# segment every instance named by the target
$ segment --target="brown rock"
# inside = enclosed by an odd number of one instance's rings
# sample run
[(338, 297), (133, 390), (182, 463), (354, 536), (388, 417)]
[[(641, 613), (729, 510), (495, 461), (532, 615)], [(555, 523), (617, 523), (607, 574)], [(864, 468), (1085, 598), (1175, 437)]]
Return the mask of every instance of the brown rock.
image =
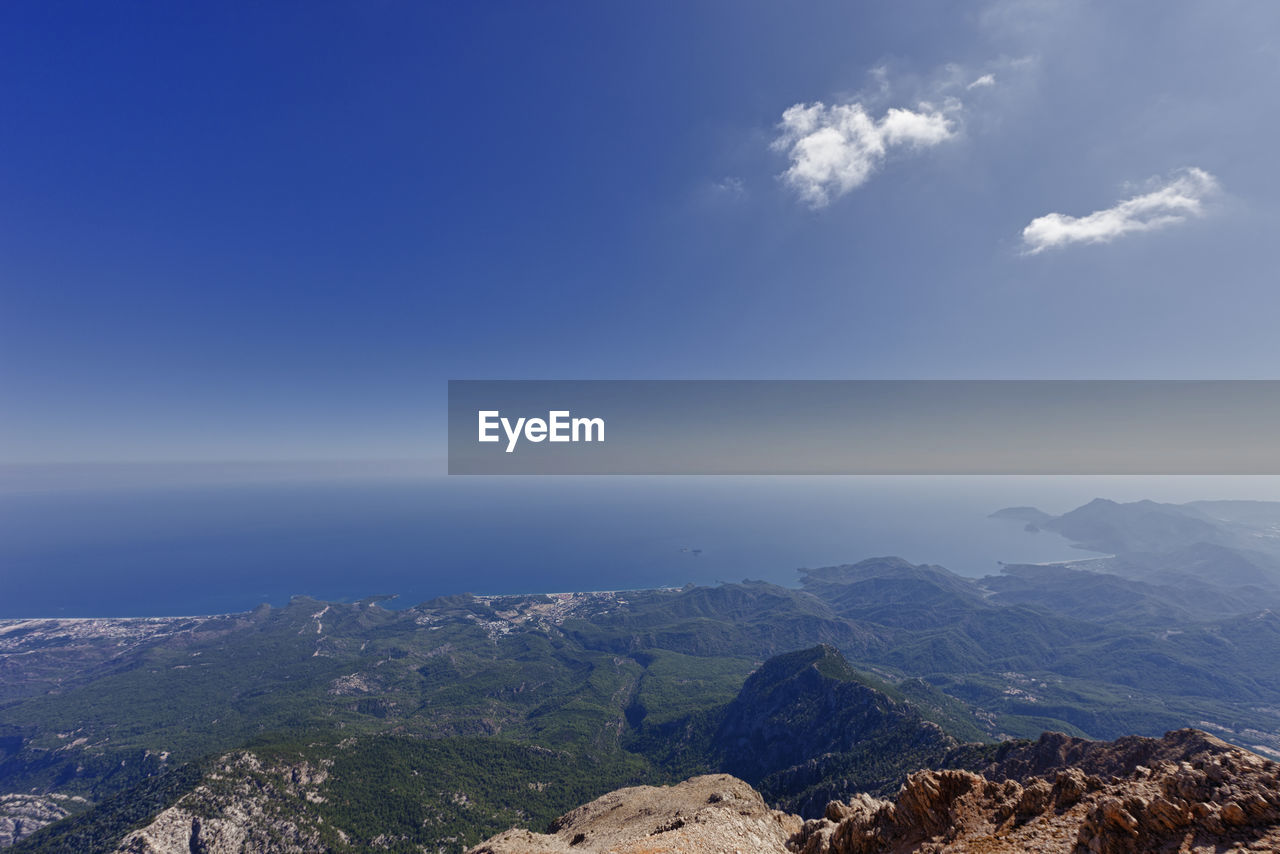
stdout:
[(1029, 851), (1066, 854), (1126, 854), (1137, 851), (1206, 852), (1228, 850), (1280, 852), (1280, 766), (1201, 733), (1182, 729), (1161, 739), (1126, 738), (1106, 744), (1050, 735), (1025, 748), (1013, 748), (981, 775), (955, 769), (912, 773), (893, 802), (861, 795), (828, 805), (824, 818), (807, 822), (772, 811), (746, 783), (723, 775), (696, 778), (674, 787), (619, 790), (564, 816), (547, 835), (511, 830), (473, 850), (473, 854), (560, 854), (579, 851), (618, 854), (759, 852), (805, 854), (866, 854), (920, 852), (959, 854), (1018, 854)]
[[(787, 854), (786, 839), (804, 832), (805, 825), (799, 818), (769, 809), (755, 789), (730, 775), (704, 775), (670, 787), (634, 787), (615, 791), (576, 809), (556, 820), (547, 835), (521, 830), (506, 831), (472, 849), (470, 854), (689, 854), (722, 854), (737, 851), (747, 854)], [(822, 829), (817, 822), (809, 822), (812, 838), (820, 838)], [(826, 822), (834, 830), (836, 823)]]

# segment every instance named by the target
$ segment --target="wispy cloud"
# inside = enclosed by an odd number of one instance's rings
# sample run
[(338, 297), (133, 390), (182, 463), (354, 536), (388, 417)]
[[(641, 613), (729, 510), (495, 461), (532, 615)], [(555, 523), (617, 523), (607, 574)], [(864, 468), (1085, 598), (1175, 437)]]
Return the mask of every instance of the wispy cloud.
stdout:
[(1204, 216), (1205, 202), (1219, 191), (1217, 179), (1206, 171), (1195, 167), (1183, 170), (1168, 179), (1153, 179), (1151, 189), (1147, 192), (1119, 202), (1111, 207), (1080, 217), (1051, 213), (1033, 219), (1021, 232), (1026, 249), (1025, 254), (1037, 254), (1049, 248), (1079, 243), (1105, 243), (1127, 234), (1151, 231), (1183, 222), (1189, 218)]
[(727, 176), (712, 183), (711, 188), (712, 193), (720, 197), (737, 201), (745, 198), (748, 192), (742, 179), (736, 176)]
[(792, 164), (781, 177), (811, 208), (820, 208), (866, 182), (894, 148), (918, 150), (938, 145), (955, 135), (955, 122), (946, 114), (959, 106), (949, 105), (941, 110), (923, 102), (916, 110), (890, 107), (880, 119), (873, 118), (861, 102), (829, 105), (817, 101), (812, 104), (796, 104), (785, 111), (778, 126), (780, 133), (772, 147), (787, 154)]
[(996, 82), (995, 74), (987, 73), (970, 82), (965, 89), (970, 90), (994, 86)]

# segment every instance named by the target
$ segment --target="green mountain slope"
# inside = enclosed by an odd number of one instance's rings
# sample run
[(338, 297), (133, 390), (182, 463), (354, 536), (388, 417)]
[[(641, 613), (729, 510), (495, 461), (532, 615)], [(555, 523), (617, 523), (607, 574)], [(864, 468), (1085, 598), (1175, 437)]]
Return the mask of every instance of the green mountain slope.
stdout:
[(926, 717), (899, 691), (877, 678), (855, 671), (834, 647), (822, 645), (774, 657), (749, 677), (736, 697), (727, 704), (643, 729), (628, 745), (677, 778), (707, 771), (724, 771), (752, 783), (772, 802), (809, 816), (817, 815), (829, 800), (859, 791), (882, 793), (895, 790), (912, 770), (938, 766), (959, 742)]

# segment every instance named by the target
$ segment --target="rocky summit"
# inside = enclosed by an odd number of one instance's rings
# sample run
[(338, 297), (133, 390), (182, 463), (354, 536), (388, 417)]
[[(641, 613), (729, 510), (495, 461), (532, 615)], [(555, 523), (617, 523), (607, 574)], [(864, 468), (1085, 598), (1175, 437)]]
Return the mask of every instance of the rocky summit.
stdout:
[(1099, 743), (1048, 732), (1035, 743), (1012, 745), (980, 773), (960, 770), (930, 770), (913, 773), (892, 800), (861, 795), (830, 803), (823, 818), (807, 821), (770, 809), (750, 786), (726, 774), (697, 777), (670, 788), (637, 787), (615, 791), (561, 817), (545, 835), (513, 829), (479, 845), (470, 854), (548, 854), (571, 851), (628, 854), (723, 852), (794, 854), (872, 854), (876, 852), (1065, 852), (1099, 854), (1140, 851), (1280, 851), (1280, 764), (1192, 729), (1171, 732), (1159, 739), (1133, 737)]
[(786, 852), (786, 842), (802, 830), (800, 818), (771, 809), (751, 786), (731, 775), (715, 774), (695, 777), (670, 787), (639, 786), (616, 790), (560, 817), (544, 835), (524, 830), (509, 830), (470, 850), (469, 854), (555, 854), (577, 852), (592, 854), (655, 854), (666, 852), (689, 854), (721, 854), (725, 852)]

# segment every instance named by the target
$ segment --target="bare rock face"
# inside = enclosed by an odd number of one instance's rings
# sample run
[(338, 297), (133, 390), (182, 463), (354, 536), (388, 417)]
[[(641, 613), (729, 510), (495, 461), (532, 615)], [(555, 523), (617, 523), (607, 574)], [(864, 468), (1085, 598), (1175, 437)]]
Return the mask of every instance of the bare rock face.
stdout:
[(147, 826), (127, 834), (116, 849), (115, 854), (256, 854), (296, 854), (325, 851), (314, 828), (301, 821), (298, 811), (289, 807), (300, 799), (315, 798), (314, 789), (326, 779), (327, 771), (304, 764), (282, 768), (265, 768), (254, 754), (246, 752), (225, 757), (221, 768), (175, 804), (159, 813)]
[(85, 803), (83, 799), (59, 794), (46, 795), (6, 794), (0, 796), (0, 848), (12, 845), (44, 826), (66, 817), (73, 802)]
[(770, 809), (752, 787), (731, 775), (703, 775), (669, 787), (636, 787), (617, 790), (574, 810), (557, 820), (546, 835), (522, 830), (507, 831), (470, 850), (469, 854), (625, 854), (757, 854), (787, 854), (786, 840), (801, 829), (801, 819)]
[(915, 852), (1113, 854), (1148, 852), (1280, 852), (1280, 764), (1194, 730), (1179, 730), (1159, 739), (1131, 737), (1107, 743), (1047, 734), (1034, 744), (1011, 746), (980, 774), (959, 770), (922, 771), (911, 775), (892, 801), (861, 794), (846, 802), (830, 802), (822, 819), (806, 821), (770, 809), (749, 785), (728, 775), (702, 776), (668, 788), (642, 787), (618, 790), (561, 817), (546, 835), (520, 830), (508, 831), (471, 850), (470, 854), (660, 854), (749, 853), (780, 854), (867, 854)]
[(1280, 765), (1194, 730), (1180, 730), (1159, 739), (1127, 738), (1112, 742), (1090, 742), (1051, 733), (999, 760), (980, 775), (962, 771), (925, 771), (912, 774), (894, 801), (855, 800), (847, 807), (833, 803), (824, 819), (808, 822), (788, 843), (799, 854), (870, 854), (874, 852), (1072, 852), (1076, 854), (1119, 854), (1137, 851), (1280, 851)]

